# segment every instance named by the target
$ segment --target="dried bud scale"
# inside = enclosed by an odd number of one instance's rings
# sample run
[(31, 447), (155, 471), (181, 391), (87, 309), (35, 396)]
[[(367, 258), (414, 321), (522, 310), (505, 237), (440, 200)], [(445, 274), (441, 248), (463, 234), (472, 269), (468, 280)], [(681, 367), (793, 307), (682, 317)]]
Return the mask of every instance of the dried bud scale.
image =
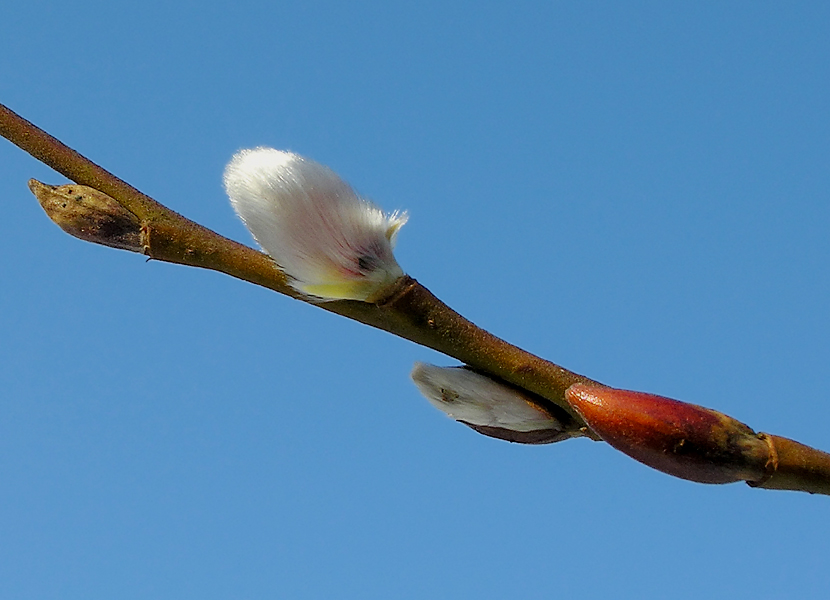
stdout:
[[(453, 419), (467, 425), (482, 434), (510, 441), (530, 444), (551, 443), (582, 434), (578, 431), (567, 430), (558, 417), (533, 403), (528, 394), (465, 367), (440, 367), (423, 363), (416, 363), (411, 374), (413, 381), (430, 403)], [(562, 419), (569, 418), (563, 411)]]
[(386, 214), (367, 200), (357, 195), (351, 187), (327, 167), (293, 153), (262, 147), (241, 151), (234, 156), (225, 170), (224, 183), (232, 205), (256, 240), (291, 279), (292, 287), (304, 294), (327, 300), (349, 299), (373, 302), (404, 274), (392, 253), (397, 233), (407, 220), (406, 213)]
[(141, 223), (138, 217), (121, 206), (115, 199), (93, 188), (77, 184), (68, 184), (57, 186), (44, 184), (32, 178), (29, 182), (29, 187), (50, 219), (67, 233), (82, 240), (136, 252), (143, 252)]

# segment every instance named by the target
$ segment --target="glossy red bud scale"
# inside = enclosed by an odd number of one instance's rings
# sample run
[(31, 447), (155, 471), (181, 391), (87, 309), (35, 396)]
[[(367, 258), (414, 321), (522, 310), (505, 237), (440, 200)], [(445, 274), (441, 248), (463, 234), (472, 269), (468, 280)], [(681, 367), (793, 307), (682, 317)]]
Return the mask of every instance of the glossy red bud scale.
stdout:
[(727, 483), (739, 481), (760, 481), (765, 477), (769, 453), (768, 445), (748, 426), (720, 412), (652, 394), (614, 389), (596, 385), (576, 384), (566, 390), (566, 399), (597, 435), (617, 449), (648, 466), (677, 477), (703, 483)]

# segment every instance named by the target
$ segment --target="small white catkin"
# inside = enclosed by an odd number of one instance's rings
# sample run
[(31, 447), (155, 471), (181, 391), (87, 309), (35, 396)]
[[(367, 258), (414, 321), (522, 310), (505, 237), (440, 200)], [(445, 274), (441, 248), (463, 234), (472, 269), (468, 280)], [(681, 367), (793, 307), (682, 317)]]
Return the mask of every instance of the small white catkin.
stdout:
[(417, 362), (411, 373), (411, 378), (430, 403), (453, 419), (472, 425), (504, 429), (524, 433), (544, 430), (558, 432), (564, 431), (561, 423), (546, 412), (538, 408), (521, 392), (464, 367), (443, 367)]
[(233, 207), (259, 244), (289, 276), (291, 285), (300, 292), (324, 300), (350, 299), (371, 302), (404, 274), (392, 253), (397, 233), (407, 220), (406, 212), (387, 214), (367, 200), (357, 195), (351, 187), (329, 168), (293, 153), (261, 147), (238, 152), (227, 166), (224, 175), (224, 185)]

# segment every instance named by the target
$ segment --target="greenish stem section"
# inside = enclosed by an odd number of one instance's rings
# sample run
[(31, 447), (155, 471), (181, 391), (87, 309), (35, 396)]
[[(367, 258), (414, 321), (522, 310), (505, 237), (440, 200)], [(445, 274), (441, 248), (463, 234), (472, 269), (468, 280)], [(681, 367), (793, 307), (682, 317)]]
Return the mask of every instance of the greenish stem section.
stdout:
[(805, 445), (790, 439), (769, 434), (761, 434), (767, 441), (771, 448), (770, 465), (769, 464), (770, 475), (764, 480), (748, 485), (765, 489), (803, 491), (815, 494), (830, 495), (830, 454)]

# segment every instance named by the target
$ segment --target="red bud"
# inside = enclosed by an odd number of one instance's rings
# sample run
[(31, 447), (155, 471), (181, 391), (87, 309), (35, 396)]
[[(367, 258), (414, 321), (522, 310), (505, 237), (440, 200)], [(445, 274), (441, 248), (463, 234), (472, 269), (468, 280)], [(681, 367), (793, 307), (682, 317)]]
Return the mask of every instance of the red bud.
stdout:
[(614, 389), (596, 385), (574, 384), (566, 392), (566, 399), (597, 435), (617, 449), (648, 466), (677, 477), (703, 483), (727, 483), (739, 481), (761, 481), (765, 475), (769, 452), (767, 444), (748, 426), (720, 412), (652, 394)]

